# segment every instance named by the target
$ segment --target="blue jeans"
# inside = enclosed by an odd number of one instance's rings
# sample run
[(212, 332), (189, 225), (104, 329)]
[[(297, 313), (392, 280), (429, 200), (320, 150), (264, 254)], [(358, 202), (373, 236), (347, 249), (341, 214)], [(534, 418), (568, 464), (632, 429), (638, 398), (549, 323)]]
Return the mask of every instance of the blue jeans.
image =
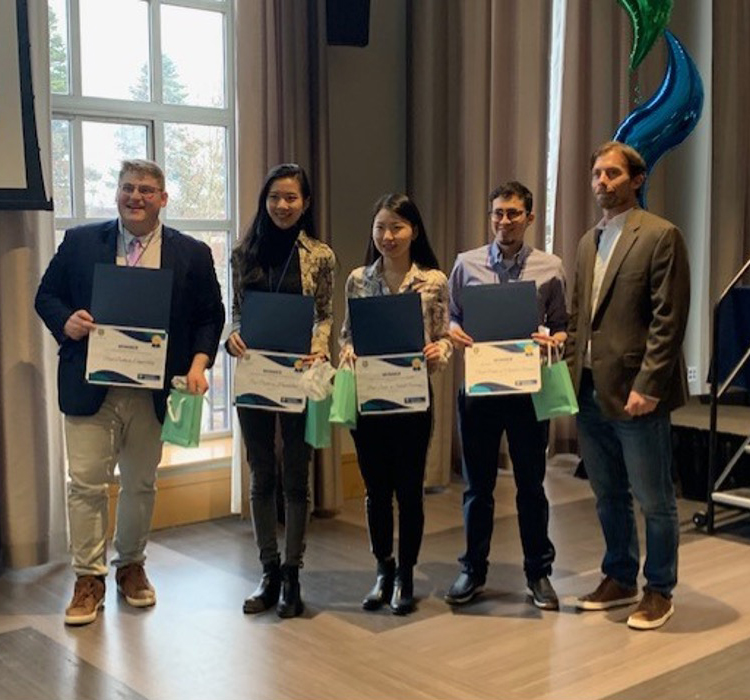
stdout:
[(640, 564), (638, 539), (633, 507), (633, 495), (638, 502), (645, 518), (647, 551), (644, 568), (648, 588), (668, 596), (676, 584), (679, 528), (676, 500), (671, 474), (671, 431), (669, 414), (661, 410), (630, 420), (614, 420), (606, 418), (600, 410), (590, 371), (584, 371), (579, 394), (580, 411), (577, 418), (581, 453), (596, 500), (597, 511), (605, 539), (606, 549), (602, 564), (602, 572), (626, 587), (635, 587)]

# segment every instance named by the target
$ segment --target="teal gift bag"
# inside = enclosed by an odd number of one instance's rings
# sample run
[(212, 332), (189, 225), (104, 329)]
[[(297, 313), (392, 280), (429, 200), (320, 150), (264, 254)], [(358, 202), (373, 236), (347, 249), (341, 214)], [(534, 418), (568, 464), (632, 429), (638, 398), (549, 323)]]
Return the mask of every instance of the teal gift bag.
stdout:
[(339, 424), (351, 429), (356, 427), (357, 415), (357, 409), (356, 386), (354, 374), (352, 370), (347, 368), (339, 368), (335, 375), (330, 416), (330, 422)]
[(548, 363), (541, 368), (541, 390), (531, 395), (536, 415), (538, 421), (546, 420), (560, 416), (568, 416), (577, 414), (579, 409), (569, 370), (566, 362), (561, 360), (557, 350), (557, 361), (551, 362), (551, 353), (548, 352)]
[(305, 433), (305, 442), (316, 449), (326, 448), (331, 446), (331, 431), (329, 419), (332, 401), (332, 397), (328, 395), (325, 399), (317, 401), (308, 398), (306, 410)]
[(199, 394), (193, 394), (173, 388), (168, 397), (165, 418), (162, 429), (161, 438), (163, 442), (174, 444), (185, 447), (197, 447), (200, 441), (202, 409), (204, 397)]

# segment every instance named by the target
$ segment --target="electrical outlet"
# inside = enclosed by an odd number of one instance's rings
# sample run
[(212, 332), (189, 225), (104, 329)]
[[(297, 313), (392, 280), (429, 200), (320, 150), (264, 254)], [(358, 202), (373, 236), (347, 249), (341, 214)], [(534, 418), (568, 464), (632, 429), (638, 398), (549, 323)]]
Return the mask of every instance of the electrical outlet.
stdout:
[(687, 369), (687, 379), (689, 383), (697, 382), (698, 378), (698, 372), (696, 366), (689, 366)]

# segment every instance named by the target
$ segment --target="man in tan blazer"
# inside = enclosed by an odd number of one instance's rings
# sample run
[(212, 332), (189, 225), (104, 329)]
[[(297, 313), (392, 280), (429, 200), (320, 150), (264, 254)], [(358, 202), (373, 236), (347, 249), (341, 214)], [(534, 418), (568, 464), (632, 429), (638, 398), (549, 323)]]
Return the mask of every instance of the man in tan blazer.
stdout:
[(603, 213), (601, 221), (584, 235), (579, 244), (566, 354), (579, 398), (580, 411), (577, 420), (581, 453), (597, 502), (597, 511), (607, 546), (602, 565), (603, 579), (595, 591), (578, 599), (577, 606), (584, 610), (602, 610), (638, 602), (637, 576), (640, 566), (637, 534), (633, 508), (633, 495), (638, 502), (646, 520), (645, 589), (639, 606), (627, 620), (630, 628), (653, 629), (663, 625), (673, 613), (672, 592), (677, 580), (678, 518), (671, 472), (670, 411), (684, 403), (687, 395), (686, 371), (681, 348), (687, 322), (690, 292), (687, 253), (681, 233), (673, 224), (637, 207), (638, 193), (645, 180), (646, 163), (632, 147), (609, 141), (594, 152), (591, 159), (591, 185)]

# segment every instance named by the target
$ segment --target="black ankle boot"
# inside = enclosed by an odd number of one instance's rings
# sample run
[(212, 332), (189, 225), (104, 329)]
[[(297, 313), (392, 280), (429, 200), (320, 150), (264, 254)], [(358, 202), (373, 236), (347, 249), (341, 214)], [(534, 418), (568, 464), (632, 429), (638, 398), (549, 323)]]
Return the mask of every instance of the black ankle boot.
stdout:
[(299, 582), (299, 567), (284, 564), (281, 569), (282, 575), (282, 581), (281, 592), (277, 607), (277, 613), (280, 618), (291, 618), (301, 615), (304, 609)]
[(377, 574), (375, 584), (362, 601), (362, 607), (366, 610), (376, 610), (389, 601), (393, 591), (395, 575), (395, 560), (392, 558), (382, 561), (378, 561), (377, 568)]
[(390, 603), (393, 614), (398, 615), (407, 615), (414, 611), (415, 607), (415, 601), (413, 593), (413, 572), (411, 568), (405, 569), (400, 568), (396, 575), (393, 593)]
[(263, 612), (274, 606), (278, 602), (281, 585), (281, 570), (278, 561), (273, 563), (264, 565), (262, 577), (255, 591), (244, 601), (243, 608), (243, 612), (247, 614), (251, 614)]

